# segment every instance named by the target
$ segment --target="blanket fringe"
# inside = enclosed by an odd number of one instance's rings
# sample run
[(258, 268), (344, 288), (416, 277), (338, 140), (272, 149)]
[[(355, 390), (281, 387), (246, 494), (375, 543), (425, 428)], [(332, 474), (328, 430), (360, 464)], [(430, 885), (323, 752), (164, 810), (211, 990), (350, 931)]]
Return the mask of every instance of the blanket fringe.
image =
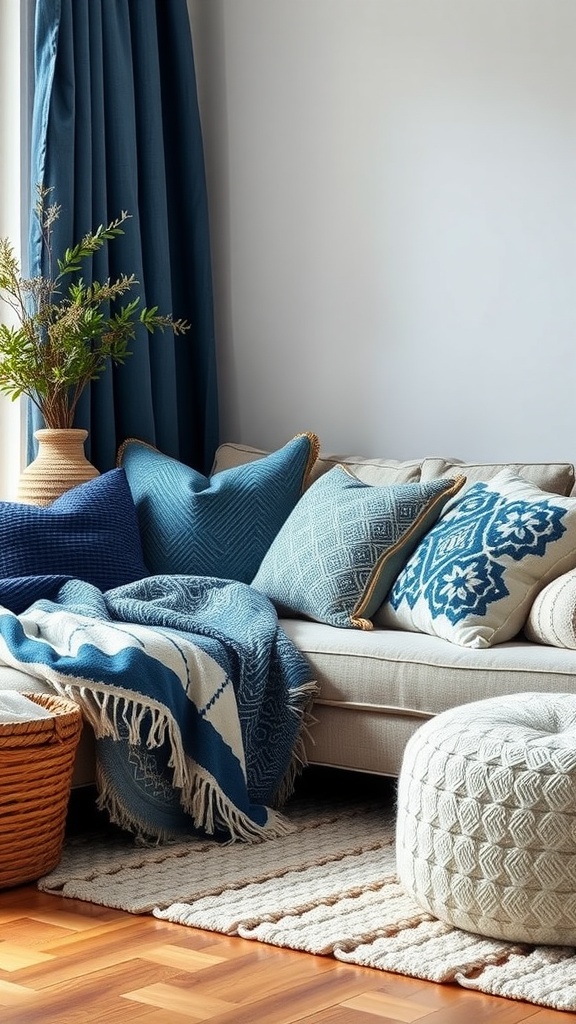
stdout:
[[(310, 731), (316, 720), (312, 713), (313, 699), (318, 695), (320, 688), (316, 681), (310, 681), (292, 690), (289, 710), (300, 718), (300, 726), (297, 739), (293, 749), (291, 762), (278, 790), (274, 804), (275, 808), (282, 807), (293, 793), (297, 778), (301, 775), (308, 763), (306, 752), (306, 740), (313, 741)], [(308, 698), (305, 706), (297, 699), (303, 696)]]
[[(267, 820), (265, 825), (259, 826), (225, 799), (215, 781), (197, 765), (192, 765), (193, 790), (189, 799), (181, 801), (183, 808), (190, 815), (193, 825), (209, 835), (213, 835), (223, 826), (230, 835), (229, 844), (238, 841), (253, 844), (291, 834), (296, 827), (275, 809), (267, 809)], [(153, 836), (146, 829), (142, 820), (133, 815), (124, 804), (115, 788), (110, 785), (97, 763), (96, 769), (98, 794), (97, 809), (106, 811), (112, 823), (134, 834), (138, 844), (147, 846), (181, 842), (183, 834), (155, 829)]]
[[(254, 843), (288, 834), (293, 831), (293, 825), (274, 808), (267, 808), (267, 822), (261, 826), (239, 810), (223, 794), (214, 778), (196, 763), (187, 758), (179, 742), (179, 730), (164, 706), (136, 701), (132, 694), (104, 691), (71, 684), (53, 684), (60, 693), (79, 703), (86, 719), (92, 727), (97, 738), (121, 738), (118, 727), (119, 720), (126, 726), (128, 743), (136, 745), (142, 742), (144, 723), (148, 715), (151, 721), (144, 741), (149, 749), (159, 746), (167, 741), (172, 752), (168, 765), (173, 771), (173, 784), (180, 792), (182, 809), (190, 815), (193, 825), (211, 836), (223, 827), (231, 834), (231, 841), (240, 840), (246, 843)], [(142, 823), (128, 811), (114, 789), (105, 779), (97, 764), (97, 808), (106, 810), (113, 823), (135, 834), (140, 842), (150, 842), (150, 837)], [(281, 788), (286, 791), (285, 800), (292, 791), (299, 764), (301, 769), (305, 763), (303, 737), (299, 737), (291, 766)], [(165, 842), (175, 838), (172, 833), (154, 833), (154, 842)], [(308, 683), (301, 687), (301, 692), (309, 692), (311, 701), (317, 689), (316, 683)], [(303, 710), (293, 707), (294, 712), (305, 718)]]
[(294, 832), (294, 826), (275, 809), (267, 809), (267, 821), (265, 825), (259, 826), (226, 800), (212, 778), (198, 766), (195, 766), (195, 784), (190, 804), (183, 803), (184, 808), (189, 811), (194, 821), (202, 824), (203, 828), (211, 835), (215, 832), (219, 822), (223, 822), (233, 837), (232, 841), (239, 839), (246, 843), (253, 843), (286, 835)]

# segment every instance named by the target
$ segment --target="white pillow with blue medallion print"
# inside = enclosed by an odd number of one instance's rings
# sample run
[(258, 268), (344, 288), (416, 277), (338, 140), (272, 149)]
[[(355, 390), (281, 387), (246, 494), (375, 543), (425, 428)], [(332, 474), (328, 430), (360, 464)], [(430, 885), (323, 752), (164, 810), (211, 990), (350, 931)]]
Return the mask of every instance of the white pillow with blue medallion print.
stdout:
[(465, 477), (441, 478), (426, 483), (411, 482), (378, 486), (364, 483), (342, 465), (337, 465), (317, 479), (302, 496), (272, 542), (251, 585), (270, 598), (281, 614), (300, 615), (335, 626), (365, 629), (373, 629), (371, 618), (381, 604), (397, 574), (426, 531), (435, 522), (444, 506), (463, 485)]
[(522, 629), (535, 596), (544, 585), (576, 565), (576, 499), (549, 494), (505, 469), (490, 480), (473, 484), (453, 500), (418, 546), (399, 574), (375, 620), (378, 625), (429, 633), (466, 647), (486, 648), (511, 639)]

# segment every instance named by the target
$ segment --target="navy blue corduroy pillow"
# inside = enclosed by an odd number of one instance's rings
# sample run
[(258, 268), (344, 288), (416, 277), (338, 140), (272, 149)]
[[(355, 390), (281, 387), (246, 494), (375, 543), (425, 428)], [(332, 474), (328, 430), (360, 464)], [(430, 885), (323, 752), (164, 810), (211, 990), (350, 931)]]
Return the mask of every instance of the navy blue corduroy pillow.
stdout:
[(143, 557), (136, 511), (124, 469), (113, 469), (68, 491), (49, 506), (44, 508), (12, 502), (0, 502), (0, 578), (67, 576), (83, 580), (104, 591), (148, 576)]

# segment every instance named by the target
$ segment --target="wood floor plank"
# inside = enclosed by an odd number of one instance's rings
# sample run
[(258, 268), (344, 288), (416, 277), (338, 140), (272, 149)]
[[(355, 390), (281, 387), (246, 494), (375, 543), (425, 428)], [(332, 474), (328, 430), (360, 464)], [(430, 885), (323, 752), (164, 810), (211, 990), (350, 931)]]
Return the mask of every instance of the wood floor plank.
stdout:
[(412, 1000), (393, 997), (379, 990), (364, 992), (357, 996), (342, 1003), (344, 1007), (369, 1013), (376, 1017), (391, 1019), (409, 1024), (420, 1019), (430, 1012), (430, 1008), (423, 1003)]
[(7, 972), (21, 971), (23, 968), (48, 963), (52, 964), (54, 957), (28, 945), (20, 945), (14, 942), (0, 940), (0, 971)]
[[(73, 934), (95, 928), (94, 919), (82, 913), (76, 912), (68, 912), (63, 906), (62, 901), (58, 900), (56, 904), (52, 904), (51, 910), (35, 910), (30, 916), (34, 921), (42, 924), (51, 925), (60, 929), (65, 929)], [(118, 924), (125, 924), (126, 914), (119, 914), (117, 918)], [(22, 915), (14, 916), (17, 920)], [(3, 923), (0, 919), (0, 928)], [(109, 925), (110, 921), (105, 923)]]
[(124, 999), (140, 1002), (178, 1013), (188, 1015), (188, 1019), (195, 1021), (202, 1021), (214, 1018), (230, 1012), (234, 1013), (236, 1009), (236, 1003), (201, 994), (196, 988), (186, 988), (164, 983), (157, 983), (122, 994)]
[(445, 984), (433, 983), (393, 973), (381, 972), (381, 983), (375, 991), (384, 993), (387, 998), (392, 999), (396, 998), (402, 1001), (414, 1001), (426, 1007), (428, 1013), (439, 1007), (460, 1005), (470, 1007), (470, 992), (456, 984)]
[(227, 958), (200, 951), (169, 943), (151, 948), (140, 954), (142, 958), (150, 961), (193, 973), (197, 971), (207, 970), (221, 964), (227, 963)]
[[(73, 1024), (95, 1020), (108, 1022), (114, 1015), (118, 1016), (123, 994), (132, 988), (143, 988), (147, 985), (170, 982), (176, 973), (170, 969), (135, 959), (125, 959), (105, 967), (89, 965), (86, 975), (77, 975), (43, 990), (41, 1003), (43, 1024)], [(36, 1005), (31, 1012), (36, 1012)]]
[(261, 1024), (296, 1024), (312, 1012), (318, 1012), (336, 1004), (342, 1003), (370, 987), (369, 981), (353, 972), (339, 967), (315, 976), (311, 975), (307, 980), (289, 989), (285, 988), (261, 999), (255, 992), (255, 998), (239, 1007), (231, 1014), (223, 1014), (215, 1018), (213, 1024)]
[(531, 1024), (536, 1007), (512, 1000), (481, 994), (476, 994), (477, 998), (466, 1016), (462, 1005), (446, 1005), (435, 1010), (423, 1018), (421, 1024), (462, 1024), (467, 1019), (472, 1019), (475, 1024), (518, 1024), (530, 1021)]
[(230, 999), (239, 1004), (251, 1003), (255, 997), (261, 999), (268, 999), (286, 992), (292, 993), (302, 984), (306, 984), (317, 975), (328, 972), (333, 973), (339, 969), (334, 961), (316, 957), (310, 963), (308, 959), (284, 960), (281, 954), (276, 957), (263, 956), (259, 949), (239, 959), (227, 961), (221, 966), (205, 972), (197, 979), (196, 988), (201, 991), (211, 993), (217, 991), (224, 999)]
[(335, 1006), (323, 1010), (301, 1019), (300, 1024), (399, 1024), (399, 1022), (391, 1018), (384, 1019), (380, 1016), (375, 1016), (365, 1011), (359, 1011), (343, 1006)]
[[(34, 991), (27, 987), (8, 981), (0, 980), (0, 1007), (18, 1006), (25, 1002), (29, 1002), (36, 994)], [(0, 1014), (0, 1019), (4, 1018), (4, 1014)]]
[(23, 917), (15, 919), (7, 925), (0, 926), (1, 941), (29, 947), (41, 949), (48, 953), (47, 946), (52, 942), (71, 936), (77, 936), (77, 931), (58, 924), (53, 921), (49, 923), (40, 920), (36, 916), (27, 918)]
[[(3, 931), (5, 926), (22, 918), (22, 911), (21, 906), (3, 909), (0, 905), (0, 933)], [(0, 893), (0, 897), (4, 898), (4, 895)]]
[[(57, 953), (61, 956), (76, 954), (88, 954), (92, 951), (108, 946), (112, 942), (121, 943), (130, 941), (134, 935), (141, 936), (143, 932), (141, 920), (131, 915), (125, 915), (120, 919), (108, 922), (92, 922), (88, 928), (71, 930), (66, 934), (51, 939), (43, 948), (48, 952)], [(148, 935), (148, 926), (145, 927)]]
[(565, 1021), (565, 1024), (569, 1021), (574, 1024), (575, 1018), (574, 1013), (557, 1011), (544, 1008), (538, 1008), (534, 1007), (534, 1013), (530, 1020), (530, 1024), (561, 1024)]
[[(216, 955), (228, 960), (232, 960), (250, 955), (254, 952), (255, 942), (239, 938), (226, 936), (222, 937), (213, 933), (198, 932), (194, 929), (186, 928), (190, 935), (183, 938), (178, 938), (178, 945), (189, 944), (194, 936), (203, 935), (207, 937), (205, 943), (201, 947), (205, 953)], [(293, 951), (286, 950), (282, 953), (289, 953)], [(266, 947), (268, 951), (271, 947)]]
[(124, 1024), (124, 1021), (133, 1021), (134, 1008), (139, 1007), (143, 1016), (137, 1016), (137, 1021), (141, 1024), (203, 1024), (188, 1014), (181, 1014), (174, 1011), (156, 1010), (143, 1003), (130, 1003), (124, 1002), (126, 1016), (119, 1018), (119, 1024)]

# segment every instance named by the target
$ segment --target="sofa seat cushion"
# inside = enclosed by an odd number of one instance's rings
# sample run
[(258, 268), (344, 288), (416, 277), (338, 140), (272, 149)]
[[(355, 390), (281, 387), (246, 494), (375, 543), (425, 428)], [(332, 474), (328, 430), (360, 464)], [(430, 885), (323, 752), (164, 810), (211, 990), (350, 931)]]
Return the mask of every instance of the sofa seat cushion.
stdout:
[(574, 690), (574, 653), (566, 649), (537, 645), (520, 638), (483, 650), (461, 647), (431, 635), (379, 628), (366, 632), (337, 628), (315, 622), (284, 618), (280, 622), (287, 634), (307, 657), (320, 687), (320, 694), (315, 700), (319, 721), (310, 731), (305, 750), (311, 763), (338, 765), (381, 774), (398, 775), (405, 743), (421, 722), (452, 707), (499, 694), (532, 691), (550, 693)]
[(335, 628), (324, 624), (296, 619), (282, 618), (280, 622), (283, 629), (310, 661), (320, 686), (317, 703), (334, 702), (354, 703), (360, 706), (377, 706), (385, 710), (399, 710), (428, 717), (460, 704), (493, 696), (497, 693), (512, 693), (533, 690), (550, 693), (574, 689), (575, 661), (573, 651), (535, 644), (520, 638), (483, 650), (461, 647), (427, 634), (381, 628), (367, 632)]

